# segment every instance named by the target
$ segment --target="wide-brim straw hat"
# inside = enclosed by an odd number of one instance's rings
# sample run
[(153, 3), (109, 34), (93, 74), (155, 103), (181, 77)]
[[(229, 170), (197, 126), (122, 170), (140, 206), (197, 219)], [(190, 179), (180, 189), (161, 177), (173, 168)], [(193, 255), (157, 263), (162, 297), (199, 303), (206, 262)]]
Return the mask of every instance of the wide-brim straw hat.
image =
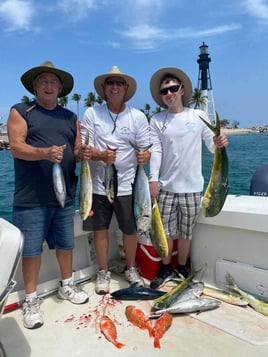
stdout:
[(35, 95), (35, 91), (33, 85), (33, 81), (39, 74), (44, 73), (50, 73), (54, 74), (58, 77), (60, 81), (63, 86), (63, 88), (60, 94), (59, 93), (59, 97), (63, 97), (70, 93), (73, 88), (74, 82), (73, 78), (71, 74), (65, 71), (59, 69), (55, 67), (53, 63), (50, 61), (46, 61), (39, 66), (32, 68), (26, 72), (21, 76), (21, 81), (25, 88), (31, 93)]
[(104, 85), (105, 80), (110, 77), (119, 77), (124, 79), (128, 86), (128, 88), (125, 95), (125, 101), (127, 101), (133, 97), (135, 93), (137, 88), (137, 84), (135, 79), (132, 77), (123, 73), (117, 66), (112, 66), (109, 71), (105, 74), (100, 75), (95, 78), (94, 82), (94, 86), (96, 91), (100, 97), (106, 101), (106, 99), (103, 85)]
[(182, 97), (182, 102), (184, 106), (187, 106), (190, 101), (192, 97), (192, 84), (190, 79), (186, 74), (186, 73), (179, 69), (174, 67), (166, 67), (168, 68), (163, 68), (154, 73), (150, 81), (150, 88), (151, 94), (156, 103), (161, 107), (166, 108), (167, 108), (167, 106), (163, 101), (159, 91), (160, 91), (160, 84), (162, 80), (165, 75), (170, 74), (174, 76), (180, 80), (183, 84), (184, 89), (184, 93)]

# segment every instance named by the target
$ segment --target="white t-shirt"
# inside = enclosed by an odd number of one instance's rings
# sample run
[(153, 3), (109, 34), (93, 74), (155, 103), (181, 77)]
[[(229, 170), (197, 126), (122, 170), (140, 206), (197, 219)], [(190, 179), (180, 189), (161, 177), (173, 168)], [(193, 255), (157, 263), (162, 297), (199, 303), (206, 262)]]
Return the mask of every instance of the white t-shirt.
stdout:
[(213, 133), (203, 122), (199, 117), (200, 116), (204, 119), (209, 122), (208, 117), (205, 112), (184, 107), (184, 111), (180, 113), (168, 113), (166, 110), (156, 114), (152, 117), (150, 122), (151, 132), (151, 138), (153, 145), (151, 148), (150, 173), (150, 181), (159, 181), (160, 188), (166, 191), (174, 193), (187, 193), (200, 192), (203, 190), (204, 180), (202, 174), (202, 140), (204, 141), (209, 151), (214, 152)]
[[(118, 148), (116, 156), (115, 166), (117, 170), (118, 182), (118, 196), (120, 196), (132, 194), (132, 185), (134, 181), (137, 163), (135, 151), (129, 142), (133, 143), (139, 148), (144, 148), (150, 145), (150, 131), (148, 121), (145, 115), (139, 110), (126, 105), (124, 112), (119, 113), (119, 115), (109, 112), (107, 105), (103, 104), (98, 106), (90, 107), (85, 111), (81, 124), (82, 141), (84, 142), (86, 131), (89, 131), (89, 144), (101, 151), (106, 150), (108, 145), (112, 149)], [(106, 164), (102, 161), (89, 161), (90, 165), (93, 184), (93, 192), (97, 194), (105, 195), (104, 178), (104, 170)], [(117, 116), (116, 123), (113, 122)], [(110, 118), (110, 113), (113, 119)]]

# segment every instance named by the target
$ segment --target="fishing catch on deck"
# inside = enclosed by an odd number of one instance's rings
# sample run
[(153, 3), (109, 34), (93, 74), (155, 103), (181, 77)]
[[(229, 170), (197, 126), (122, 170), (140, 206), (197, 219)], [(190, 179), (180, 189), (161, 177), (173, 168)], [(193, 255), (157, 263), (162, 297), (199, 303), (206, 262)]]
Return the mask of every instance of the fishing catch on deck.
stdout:
[(193, 278), (200, 270), (196, 272), (193, 272), (185, 279), (181, 282), (175, 287), (164, 295), (154, 300), (153, 304), (153, 308), (154, 310), (158, 310), (166, 308), (170, 306), (177, 298), (190, 284)]
[[(152, 209), (152, 205), (148, 178), (145, 171), (143, 166), (138, 165), (136, 171), (135, 177), (133, 185), (133, 208), (136, 225), (138, 234), (146, 234), (151, 227)], [(149, 149), (152, 145), (147, 146), (147, 147), (142, 149), (138, 148), (134, 144), (130, 142), (131, 146), (138, 151), (145, 151)]]
[(234, 279), (229, 272), (226, 275), (227, 279), (231, 284), (231, 288), (235, 291), (239, 293), (244, 300), (248, 302), (248, 306), (249, 305), (256, 311), (263, 315), (268, 316), (268, 302), (262, 300), (246, 292), (239, 288)]
[(108, 341), (109, 341), (113, 344), (119, 349), (120, 349), (126, 345), (122, 343), (117, 341), (117, 331), (115, 326), (113, 322), (108, 316), (105, 315), (101, 317), (100, 326), (101, 331), (104, 335)]
[[(228, 159), (226, 149), (225, 147), (219, 148), (215, 146), (214, 159), (210, 179), (202, 201), (202, 212), (205, 217), (213, 217), (219, 214), (224, 204), (228, 191)], [(220, 120), (218, 115), (216, 112), (216, 125), (215, 127), (202, 118), (200, 118), (213, 132), (216, 136), (220, 136)]]
[(123, 288), (113, 292), (110, 294), (114, 299), (123, 300), (153, 300), (165, 294), (166, 293), (162, 291), (144, 287), (137, 287), (133, 286), (135, 287)]
[(168, 255), (168, 244), (161, 217), (158, 205), (156, 198), (152, 198), (152, 218), (151, 223), (150, 238), (154, 248), (161, 258), (162, 257), (167, 257)]
[(158, 318), (155, 324), (154, 331), (155, 331), (154, 342), (154, 347), (156, 348), (160, 348), (160, 338), (162, 338), (164, 334), (168, 329), (171, 326), (173, 318), (171, 314), (167, 313), (165, 313), (160, 317)]
[(65, 181), (62, 169), (60, 164), (56, 163), (53, 164), (52, 174), (54, 191), (57, 199), (60, 204), (62, 208), (64, 208), (66, 199), (66, 188)]
[(134, 325), (140, 328), (140, 329), (145, 330), (147, 329), (150, 337), (154, 337), (154, 330), (150, 320), (148, 319), (142, 310), (132, 305), (128, 305), (125, 310), (126, 316), (129, 321)]

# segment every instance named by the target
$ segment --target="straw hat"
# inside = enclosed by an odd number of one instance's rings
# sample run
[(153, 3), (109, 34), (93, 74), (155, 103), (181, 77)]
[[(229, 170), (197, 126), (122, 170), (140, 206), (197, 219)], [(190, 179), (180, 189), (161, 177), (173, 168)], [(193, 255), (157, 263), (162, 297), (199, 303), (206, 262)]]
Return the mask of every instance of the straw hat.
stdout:
[(26, 72), (21, 76), (21, 81), (25, 88), (31, 93), (35, 95), (35, 92), (33, 86), (33, 81), (39, 74), (44, 73), (51, 73), (56, 75), (60, 80), (63, 86), (63, 88), (59, 96), (63, 97), (70, 93), (73, 87), (74, 82), (73, 78), (71, 74), (65, 71), (55, 68), (54, 64), (50, 61), (45, 61), (45, 62), (40, 65), (40, 66), (32, 68)]
[(180, 80), (183, 84), (184, 90), (184, 94), (182, 97), (182, 101), (184, 106), (188, 106), (187, 105), (190, 101), (192, 97), (192, 84), (190, 79), (182, 70), (172, 67), (168, 67), (170, 68), (164, 68), (159, 70), (152, 75), (150, 82), (150, 88), (151, 94), (156, 103), (161, 107), (166, 108), (168, 107), (165, 105), (159, 92), (160, 88), (160, 84), (162, 80), (165, 75), (170, 74), (174, 76)]
[(125, 95), (125, 101), (127, 101), (134, 96), (137, 86), (135, 79), (125, 74), (116, 66), (112, 66), (108, 73), (95, 77), (94, 84), (95, 89), (98, 94), (102, 99), (106, 100), (103, 85), (106, 79), (110, 77), (118, 77), (123, 78), (128, 85), (128, 87), (127, 91)]

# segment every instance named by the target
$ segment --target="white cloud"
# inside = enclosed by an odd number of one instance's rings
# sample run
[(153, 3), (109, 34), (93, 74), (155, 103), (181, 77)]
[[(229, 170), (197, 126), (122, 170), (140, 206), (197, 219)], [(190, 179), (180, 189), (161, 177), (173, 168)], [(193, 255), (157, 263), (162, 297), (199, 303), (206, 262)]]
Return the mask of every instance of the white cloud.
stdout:
[(193, 28), (167, 29), (159, 28), (154, 26), (144, 25), (130, 27), (125, 31), (117, 32), (122, 36), (132, 41), (134, 48), (144, 50), (151, 50), (155, 48), (159, 48), (164, 43), (170, 43), (176, 40), (186, 40), (194, 38), (215, 36), (240, 29), (242, 25), (236, 24), (232, 24), (228, 25), (224, 25), (206, 29), (202, 30), (192, 29)]
[(247, 10), (250, 14), (263, 22), (267, 23), (268, 25), (268, 5), (267, 1), (261, 0), (245, 0), (245, 3), (244, 1)]
[(89, 12), (96, 9), (104, 3), (106, 1), (98, 0), (58, 0), (57, 3), (58, 8), (69, 16), (68, 20), (71, 22), (76, 22), (81, 20), (88, 16)]
[(23, 30), (28, 31), (31, 26), (31, 21), (35, 13), (32, 1), (14, 0), (4, 0), (0, 5), (0, 18), (3, 19), (6, 25), (3, 29), (7, 32), (12, 32), (18, 30)]

